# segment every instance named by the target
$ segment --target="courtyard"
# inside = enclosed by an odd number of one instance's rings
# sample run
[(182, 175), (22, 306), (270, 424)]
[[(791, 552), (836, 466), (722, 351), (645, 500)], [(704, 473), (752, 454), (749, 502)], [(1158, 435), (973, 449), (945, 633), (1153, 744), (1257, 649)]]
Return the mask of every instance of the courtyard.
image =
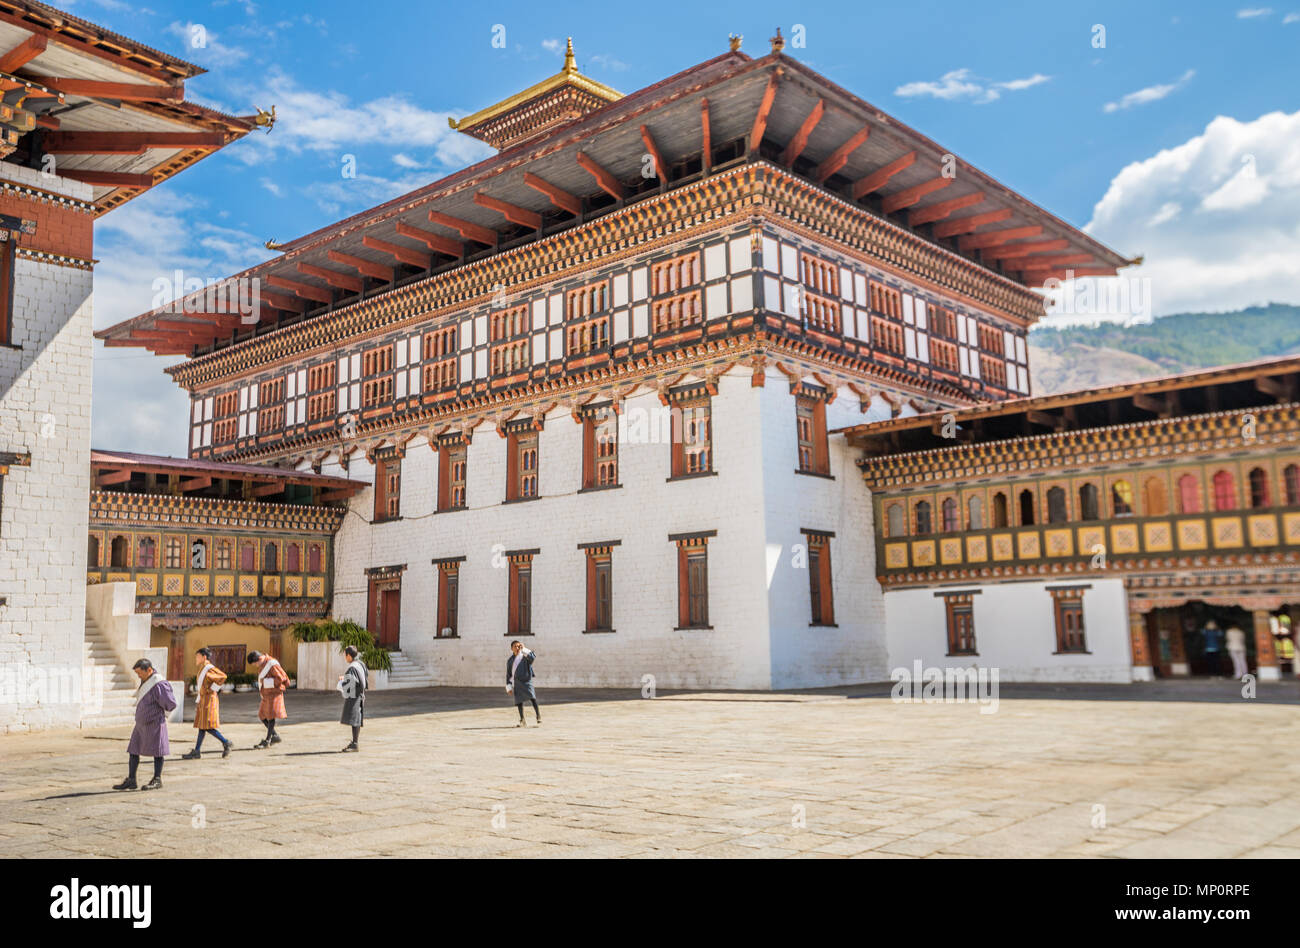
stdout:
[(516, 729), (514, 709), (498, 689), (438, 688), (371, 693), (360, 754), (340, 754), (348, 731), (337, 723), (338, 695), (289, 692), (283, 744), (257, 752), (256, 696), (242, 693), (222, 698), (223, 731), (236, 745), (228, 760), (210, 738), (200, 761), (179, 761), (196, 734), (189, 722), (171, 725), (172, 749), (161, 792), (114, 792), (108, 788), (125, 774), (128, 727), (0, 736), (0, 857), (882, 857), (1300, 857), (1300, 762), (1290, 749), (1300, 723), (1300, 691), (1294, 682), (1260, 685), (1258, 698), (1244, 701), (1232, 681), (1182, 681), (1117, 686), (1003, 684), (997, 712), (982, 715), (976, 704), (897, 704), (886, 685), (771, 693), (691, 692), (643, 698), (635, 691), (540, 689), (544, 725)]

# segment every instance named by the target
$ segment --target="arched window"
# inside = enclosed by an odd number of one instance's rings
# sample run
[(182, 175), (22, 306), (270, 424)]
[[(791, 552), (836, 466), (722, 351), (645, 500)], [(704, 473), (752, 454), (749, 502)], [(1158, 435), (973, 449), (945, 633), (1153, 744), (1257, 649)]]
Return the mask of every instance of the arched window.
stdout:
[(320, 573), (322, 570), (322, 548), (320, 544), (313, 544), (309, 547), (308, 560), (308, 571), (312, 573)]
[(136, 563), (138, 568), (145, 569), (151, 569), (157, 567), (157, 555), (156, 544), (154, 540), (150, 538), (141, 538), (137, 545), (137, 550)]
[(1131, 516), (1133, 512), (1134, 495), (1132, 485), (1126, 480), (1115, 481), (1112, 487), (1112, 498), (1113, 516)]
[(1300, 466), (1291, 463), (1284, 469), (1283, 474), (1285, 497), (1286, 505), (1293, 505), (1300, 504)]
[(184, 566), (183, 549), (183, 544), (180, 537), (170, 536), (165, 539), (164, 551), (165, 557), (165, 567), (172, 569), (182, 568)]
[(949, 497), (943, 501), (942, 508), (942, 528), (945, 533), (955, 532), (960, 530), (959, 516), (959, 510), (957, 502), (954, 498)]
[(244, 571), (253, 571), (256, 567), (256, 552), (254, 543), (251, 541), (244, 541), (240, 546), (240, 564), (239, 568)]
[(1227, 470), (1220, 470), (1213, 475), (1213, 485), (1214, 509), (1220, 511), (1234, 510), (1237, 506), (1235, 483), (1232, 473)]
[(1065, 523), (1068, 519), (1066, 500), (1066, 494), (1064, 488), (1058, 486), (1050, 488), (1047, 495), (1048, 507), (1048, 517), (1049, 523)]
[(968, 502), (968, 529), (973, 530), (980, 530), (984, 528), (984, 524), (983, 507), (981, 498), (977, 496), (972, 496)]
[(1201, 513), (1200, 487), (1197, 477), (1192, 474), (1186, 474), (1178, 479), (1178, 489), (1180, 513)]
[(1271, 506), (1271, 495), (1266, 471), (1261, 467), (1256, 467), (1249, 472), (1250, 504), (1252, 508), (1261, 508)]
[(100, 564), (100, 542), (97, 536), (91, 534), (88, 539), (87, 569), (97, 569)]
[(1146, 516), (1162, 516), (1169, 513), (1169, 508), (1167, 492), (1163, 478), (1152, 476), (1147, 479), (1144, 484), (1144, 500), (1145, 508), (1144, 512)]
[(274, 572), (278, 571), (278, 549), (276, 544), (272, 541), (268, 541), (264, 547), (262, 569), (263, 572)]
[(287, 572), (299, 572), (301, 568), (301, 559), (300, 546), (296, 543), (291, 543), (286, 546), (285, 561), (285, 568)]
[(231, 541), (227, 539), (218, 541), (216, 549), (216, 568), (222, 570), (227, 570), (232, 568), (233, 558), (233, 545)]
[(1020, 493), (1019, 500), (1020, 524), (1026, 526), (1035, 524), (1035, 499), (1032, 489), (1026, 488)]
[(190, 569), (206, 570), (208, 567), (207, 544), (205, 540), (201, 539), (196, 539), (192, 541), (190, 549)]
[(113, 567), (124, 568), (128, 567), (129, 550), (129, 546), (127, 538), (122, 536), (117, 536), (111, 541), (110, 550), (110, 564)]
[(1095, 521), (1100, 519), (1099, 489), (1095, 483), (1086, 483), (1079, 488), (1079, 503), (1080, 519), (1084, 521)]
[(1008, 499), (1006, 493), (999, 492), (994, 495), (993, 502), (993, 527), (1004, 527), (1008, 526)]
[(887, 509), (888, 533), (889, 537), (897, 537), (902, 536), (905, 534), (903, 504), (899, 503), (893, 503)]
[(915, 507), (915, 517), (916, 529), (915, 531), (917, 535), (926, 535), (932, 533), (932, 521), (931, 506), (929, 502), (925, 501), (919, 501)]

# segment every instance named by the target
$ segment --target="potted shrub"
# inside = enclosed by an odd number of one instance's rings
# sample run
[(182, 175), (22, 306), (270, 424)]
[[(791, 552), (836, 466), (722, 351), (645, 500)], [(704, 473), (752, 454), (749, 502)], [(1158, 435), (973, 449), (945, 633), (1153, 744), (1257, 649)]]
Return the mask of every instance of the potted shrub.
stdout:
[(248, 673), (237, 673), (230, 676), (228, 680), (228, 684), (233, 684), (235, 692), (247, 692), (252, 691), (256, 680), (256, 676)]
[(376, 646), (373, 637), (361, 624), (347, 620), (340, 621), (330, 619), (317, 622), (299, 623), (292, 628), (292, 635), (297, 644), (297, 655), (295, 680), (303, 689), (328, 691), (333, 689), (346, 661), (340, 653), (346, 645), (354, 645), (362, 655)]
[(373, 643), (373, 638), (370, 645), (360, 649), (359, 657), (368, 670), (368, 677), (372, 688), (379, 690), (386, 688), (388, 684), (388, 676), (392, 668), (391, 658), (388, 650)]

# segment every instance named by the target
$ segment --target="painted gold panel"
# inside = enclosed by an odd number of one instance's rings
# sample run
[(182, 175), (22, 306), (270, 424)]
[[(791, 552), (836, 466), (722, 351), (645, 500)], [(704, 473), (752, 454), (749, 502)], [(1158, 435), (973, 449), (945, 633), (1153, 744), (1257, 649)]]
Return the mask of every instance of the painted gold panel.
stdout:
[(317, 598), (323, 598), (325, 594), (325, 582), (323, 577), (315, 577), (308, 577), (307, 586), (307, 596)]
[(1091, 526), (1078, 528), (1078, 542), (1081, 553), (1092, 554), (1096, 547), (1106, 547), (1104, 526)]
[(258, 577), (255, 575), (240, 575), (238, 578), (238, 595), (242, 597), (249, 596), (256, 596), (258, 593)]
[(285, 579), (285, 596), (298, 598), (303, 596), (303, 587), (304, 589), (303, 577), (299, 576), (287, 576)]
[(1228, 548), (1239, 547), (1243, 545), (1242, 523), (1239, 517), (1214, 517), (1212, 521), (1212, 533), (1214, 540), (1214, 545), (1219, 548)]
[(960, 538), (954, 537), (941, 539), (940, 544), (940, 558), (942, 563), (946, 565), (962, 563), (962, 546)]
[(1046, 530), (1044, 536), (1047, 556), (1052, 557), (1072, 556), (1074, 552), (1072, 531), (1067, 528)]
[(1143, 544), (1146, 552), (1173, 552), (1173, 535), (1171, 524), (1167, 522), (1151, 522), (1143, 525)]
[[(119, 572), (109, 572), (106, 576), (104, 581), (109, 583), (116, 582), (129, 582), (132, 578), (129, 573)], [(139, 592), (139, 588), (137, 585), (137, 592)]]
[(1012, 535), (1008, 534), (999, 534), (992, 537), (993, 549), (993, 559), (997, 561), (1005, 561), (1015, 559), (1015, 549), (1013, 543)]
[(189, 595), (192, 597), (204, 597), (209, 595), (210, 579), (208, 575), (204, 574), (191, 574), (189, 578)]
[(1040, 536), (1037, 531), (1028, 531), (1017, 534), (1017, 543), (1018, 555), (1020, 559), (1036, 559), (1042, 556)]
[(219, 574), (214, 577), (214, 595), (219, 596), (226, 597), (234, 595), (234, 576), (227, 574)]
[(887, 543), (885, 546), (885, 555), (886, 567), (890, 569), (906, 568), (908, 564), (908, 552), (906, 543)]
[(988, 547), (988, 538), (985, 536), (973, 536), (966, 539), (966, 550), (968, 562), (986, 562), (989, 556)]
[(936, 561), (936, 546), (933, 540), (913, 542), (912, 553), (913, 564), (918, 567), (933, 566)]
[(1177, 522), (1179, 549), (1183, 551), (1192, 551), (1205, 550), (1208, 545), (1206, 523), (1202, 520), (1182, 520)]
[(1283, 515), (1283, 521), (1285, 541), (1288, 544), (1300, 544), (1300, 513), (1287, 513)]
[(185, 589), (185, 578), (184, 574), (178, 573), (164, 573), (162, 583), (162, 594), (165, 596), (177, 596), (184, 595)]
[(278, 597), (280, 594), (280, 576), (264, 576), (262, 586), (262, 594), (266, 597)]
[(1111, 526), (1111, 544), (1110, 553), (1115, 554), (1131, 554), (1140, 552), (1137, 524), (1128, 523), (1126, 524), (1115, 524)]
[(1251, 546), (1276, 546), (1279, 542), (1277, 519), (1275, 515), (1266, 514), (1248, 516), (1248, 527)]
[[(157, 574), (148, 573), (146, 574), (137, 574), (136, 579), (137, 595), (148, 596), (152, 596), (157, 595)], [(109, 582), (113, 581), (111, 573)]]

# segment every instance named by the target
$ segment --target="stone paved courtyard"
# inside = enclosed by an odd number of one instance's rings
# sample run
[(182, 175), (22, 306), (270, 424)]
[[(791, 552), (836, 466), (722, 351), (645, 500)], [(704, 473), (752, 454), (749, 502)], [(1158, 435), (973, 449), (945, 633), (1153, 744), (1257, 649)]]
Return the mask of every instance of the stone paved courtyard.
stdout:
[(1233, 682), (1182, 682), (1127, 686), (1004, 686), (998, 712), (982, 715), (975, 704), (894, 704), (885, 685), (793, 693), (674, 693), (646, 701), (633, 692), (543, 690), (543, 727), (514, 728), (514, 712), (497, 690), (441, 688), (373, 693), (360, 755), (339, 754), (348, 733), (337, 721), (338, 696), (289, 692), (285, 742), (269, 752), (250, 749), (261, 736), (251, 693), (223, 698), (223, 728), (238, 749), (225, 761), (211, 739), (200, 762), (174, 759), (192, 747), (192, 726), (171, 725), (173, 751), (160, 792), (115, 793), (108, 788), (125, 774), (127, 728), (0, 737), (0, 858), (31, 856), (679, 856), (1041, 857), (1045, 856), (1300, 857), (1300, 711), (1296, 683), (1261, 686), (1258, 700), (1242, 701)]

